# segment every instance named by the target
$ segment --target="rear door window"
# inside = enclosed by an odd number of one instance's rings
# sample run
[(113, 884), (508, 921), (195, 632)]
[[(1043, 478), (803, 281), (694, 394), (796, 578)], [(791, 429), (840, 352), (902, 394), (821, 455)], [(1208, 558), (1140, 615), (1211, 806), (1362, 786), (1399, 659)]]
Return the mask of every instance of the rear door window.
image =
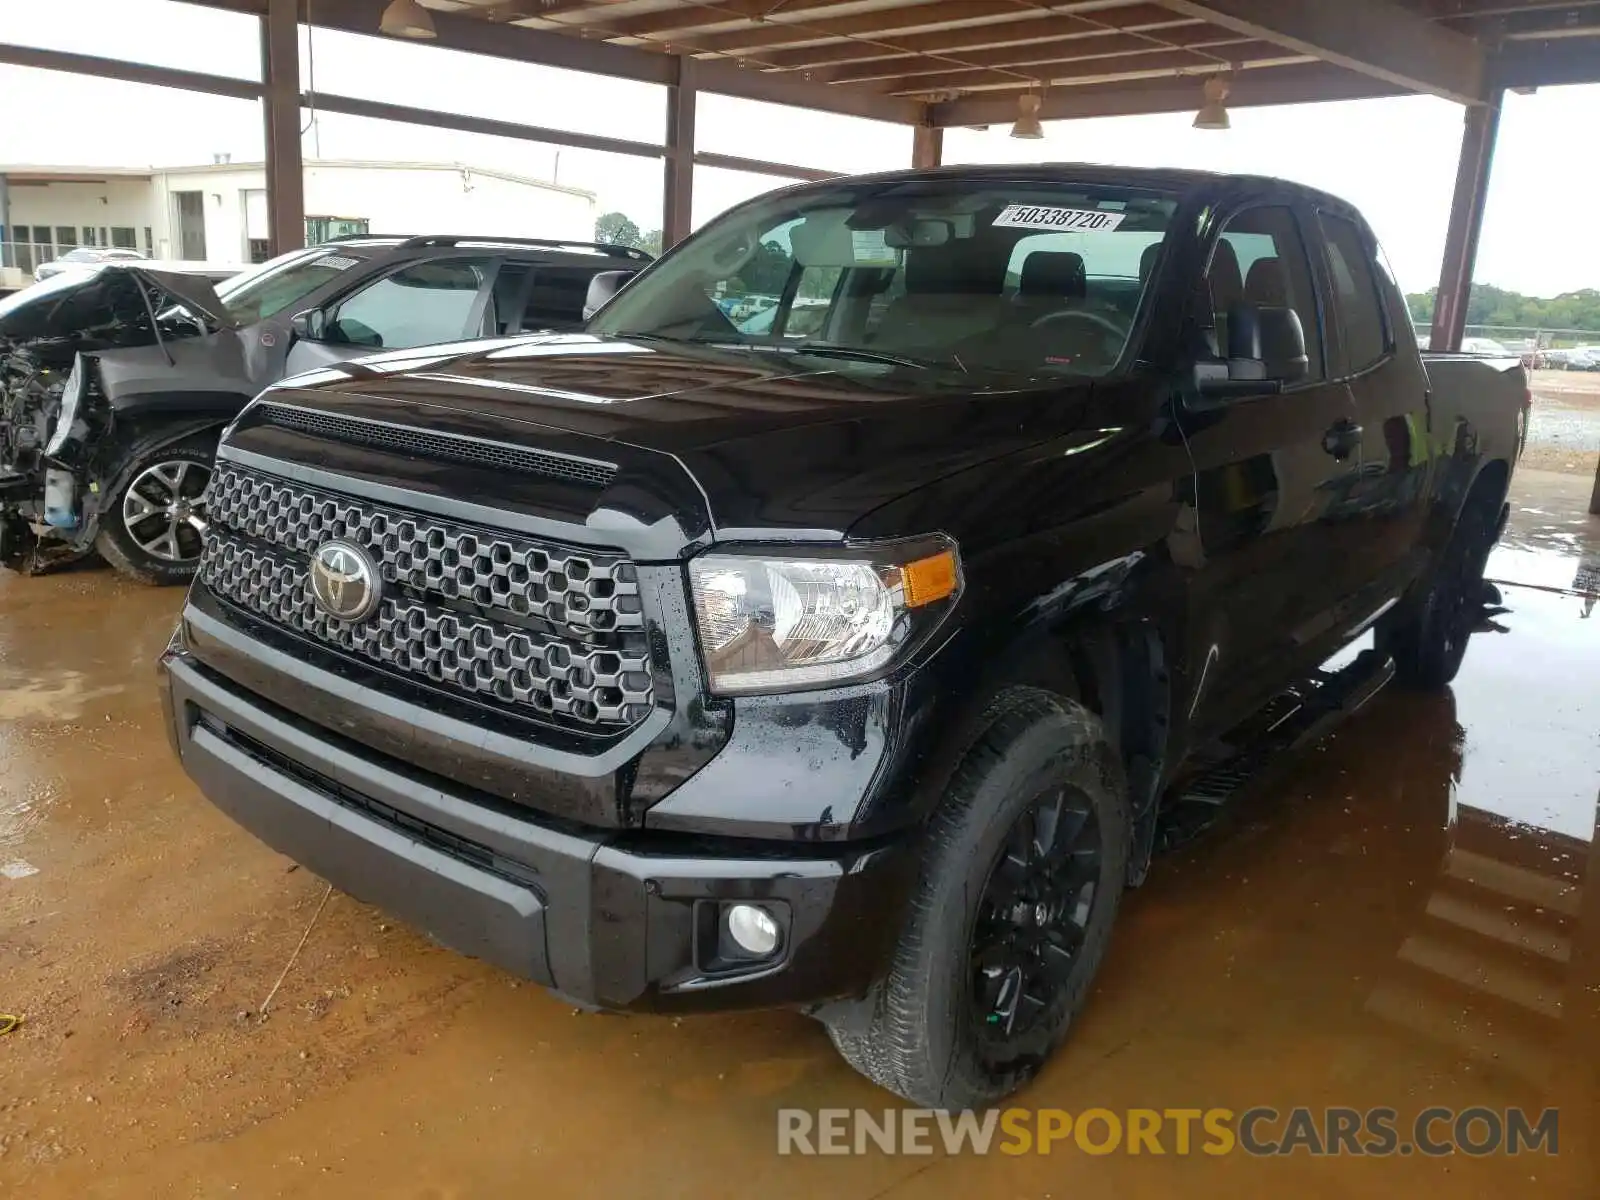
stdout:
[(541, 330), (572, 331), (581, 327), (588, 286), (595, 271), (580, 268), (535, 266), (533, 284), (522, 315), (522, 332), (536, 332)]
[(1340, 321), (1348, 373), (1356, 374), (1374, 365), (1390, 351), (1392, 344), (1383, 310), (1371, 253), (1359, 228), (1347, 219), (1324, 213), (1319, 218), (1325, 241), (1335, 308)]

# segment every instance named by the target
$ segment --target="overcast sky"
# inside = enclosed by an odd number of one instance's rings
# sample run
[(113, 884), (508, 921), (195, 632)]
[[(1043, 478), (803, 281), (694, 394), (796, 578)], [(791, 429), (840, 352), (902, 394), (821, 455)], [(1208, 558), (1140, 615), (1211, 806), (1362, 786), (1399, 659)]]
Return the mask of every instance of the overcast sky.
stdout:
[[(1194, 131), (1190, 114), (1047, 123), (1045, 141), (1010, 140), (1004, 127), (946, 133), (945, 162), (1072, 161), (1192, 167), (1279, 175), (1323, 188), (1357, 203), (1374, 226), (1408, 292), (1436, 284), (1462, 124), (1462, 108), (1427, 96), (1233, 111), (1230, 132)], [(664, 88), (448, 52), (426, 45), (319, 30), (302, 51), (302, 82), (323, 91), (639, 140), (660, 140), (665, 118)], [(1507, 99), (1476, 278), (1541, 297), (1600, 285), (1600, 243), (1589, 220), (1596, 156), (1589, 141), (1600, 124), (1600, 87), (1552, 89)], [(145, 166), (209, 162), (216, 152), (244, 161), (263, 157), (259, 107), (254, 103), (0, 65), (0, 163)], [(255, 79), (260, 65), (254, 19), (165, 0), (0, 0), (0, 37), (11, 41)], [(660, 226), (660, 162), (326, 114), (308, 122), (305, 153), (322, 157), (461, 161), (594, 190), (602, 210), (621, 209), (646, 230)], [(888, 170), (909, 164), (911, 134), (902, 127), (702, 94), (698, 111), (700, 149), (772, 160), (805, 154), (804, 165), (842, 171)], [(784, 181), (701, 167), (696, 171), (694, 217), (698, 225), (730, 205)]]

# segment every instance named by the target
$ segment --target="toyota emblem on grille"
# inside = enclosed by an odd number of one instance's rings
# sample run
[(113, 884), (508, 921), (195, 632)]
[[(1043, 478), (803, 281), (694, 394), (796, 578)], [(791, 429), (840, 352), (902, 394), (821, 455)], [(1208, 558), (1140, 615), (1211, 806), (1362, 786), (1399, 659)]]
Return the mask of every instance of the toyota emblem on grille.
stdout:
[(350, 542), (336, 540), (324, 543), (313, 553), (310, 570), (310, 586), (315, 604), (332, 617), (349, 622), (362, 621), (375, 610), (381, 597), (380, 579), (376, 566), (364, 550)]

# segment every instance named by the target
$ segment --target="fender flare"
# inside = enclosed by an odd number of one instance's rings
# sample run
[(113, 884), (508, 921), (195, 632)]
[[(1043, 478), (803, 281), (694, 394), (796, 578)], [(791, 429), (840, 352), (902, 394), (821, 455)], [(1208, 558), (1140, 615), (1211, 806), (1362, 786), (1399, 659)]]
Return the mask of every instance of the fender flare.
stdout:
[[(937, 740), (938, 748), (920, 772), (913, 807), (922, 821), (934, 810), (948, 780), (990, 724), (1002, 700), (1019, 690), (1044, 691), (1082, 704), (1100, 716), (1126, 770), (1135, 826), (1128, 871), (1129, 885), (1143, 882), (1153, 852), (1159, 805), (1174, 748), (1171, 703), (1175, 630), (1158, 628), (1129, 596), (1108, 605), (1116, 588), (1106, 590), (1090, 585), (1067, 604), (1036, 621), (1027, 622), (1002, 644), (967, 648), (966, 655), (982, 665), (960, 710), (950, 716)], [(1087, 572), (1079, 580), (1092, 583), (1095, 572)]]
[(199, 434), (214, 430), (219, 434), (232, 418), (214, 415), (194, 417), (188, 420), (167, 424), (134, 438), (122, 446), (116, 456), (116, 464), (112, 472), (96, 481), (93, 506), (85, 504), (85, 518), (79, 536), (72, 543), (78, 547), (92, 544), (97, 535), (102, 513), (101, 504), (118, 494), (131, 478), (133, 466), (148, 453), (191, 439)]

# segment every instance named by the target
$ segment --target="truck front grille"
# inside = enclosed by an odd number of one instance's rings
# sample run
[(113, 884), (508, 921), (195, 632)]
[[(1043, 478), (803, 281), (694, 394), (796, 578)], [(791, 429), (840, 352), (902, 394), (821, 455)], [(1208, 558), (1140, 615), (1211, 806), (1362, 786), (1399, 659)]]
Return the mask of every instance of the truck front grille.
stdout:
[[(653, 703), (652, 673), (635, 567), (618, 553), (571, 547), (465, 526), (306, 487), (219, 462), (208, 495), (208, 531), (199, 577), (220, 598), (353, 656), (518, 710), (565, 717), (590, 726), (628, 726), (645, 717)], [(311, 555), (325, 540), (340, 539), (362, 548), (378, 568), (383, 590), (377, 607), (365, 620), (345, 621), (329, 615), (315, 602), (310, 585)]]

